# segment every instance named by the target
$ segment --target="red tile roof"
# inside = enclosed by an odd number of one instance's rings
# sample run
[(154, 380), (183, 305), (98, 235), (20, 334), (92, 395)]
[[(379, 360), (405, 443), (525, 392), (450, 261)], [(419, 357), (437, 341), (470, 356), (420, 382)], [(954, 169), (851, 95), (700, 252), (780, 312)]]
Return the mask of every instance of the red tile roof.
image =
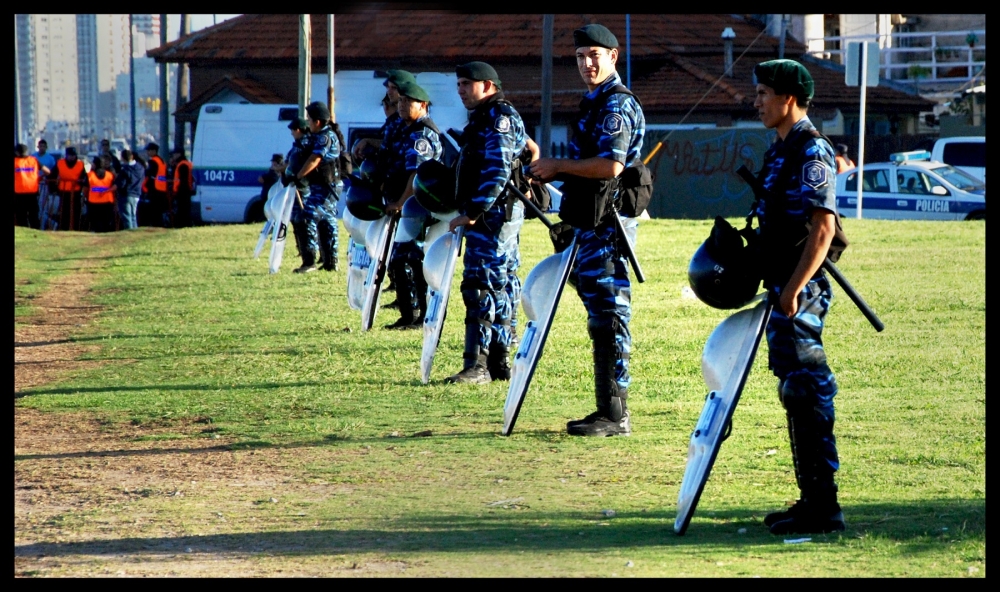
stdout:
[[(778, 40), (765, 34), (761, 24), (735, 15), (699, 14), (635, 14), (630, 16), (630, 40), (626, 40), (625, 15), (559, 14), (553, 18), (553, 111), (574, 112), (585, 89), (576, 72), (571, 31), (590, 22), (601, 22), (617, 36), (622, 52), (617, 68), (624, 80), (626, 41), (630, 41), (632, 87), (648, 112), (680, 115), (696, 106), (703, 111), (753, 112), (752, 67), (757, 63), (777, 56)], [(472, 59), (492, 62), (503, 80), (506, 94), (522, 112), (539, 112), (543, 16), (539, 14), (467, 14), (436, 10), (411, 9), (408, 5), (383, 5), (377, 9), (361, 8), (335, 16), (335, 65), (337, 69), (376, 69), (405, 68), (415, 72), (446, 69)], [(298, 15), (242, 15), (147, 52), (159, 62), (189, 62), (192, 66), (237, 67), (253, 63), (296, 64), (298, 59)], [(858, 89), (844, 85), (843, 71), (811, 59), (807, 65), (817, 82), (816, 108), (858, 107)], [(932, 104), (919, 96), (884, 86), (869, 88), (868, 103), (872, 112), (896, 109), (909, 112), (930, 109)], [(317, 71), (326, 71), (327, 15), (311, 15), (313, 67)], [(723, 42), (720, 35), (727, 26), (734, 30), (734, 76), (720, 78), (723, 70)], [(803, 55), (805, 47), (793, 39), (786, 39), (785, 50), (789, 56)]]

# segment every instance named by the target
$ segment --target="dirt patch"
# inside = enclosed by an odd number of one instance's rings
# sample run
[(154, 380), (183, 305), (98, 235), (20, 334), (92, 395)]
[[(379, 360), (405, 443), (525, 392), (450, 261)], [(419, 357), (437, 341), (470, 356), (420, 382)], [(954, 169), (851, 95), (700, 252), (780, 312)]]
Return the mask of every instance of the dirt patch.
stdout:
[(206, 418), (190, 418), (165, 425), (133, 425), (127, 422), (109, 422), (91, 414), (74, 412), (44, 413), (17, 405), (28, 390), (54, 383), (72, 371), (100, 365), (79, 358), (95, 347), (74, 342), (71, 336), (95, 318), (102, 308), (88, 303), (101, 259), (85, 258), (80, 269), (58, 279), (31, 300), (38, 313), (20, 320), (15, 328), (15, 481), (14, 486), (15, 576), (218, 576), (395, 575), (406, 572), (406, 563), (373, 557), (308, 556), (290, 564), (280, 549), (296, 549), (302, 541), (271, 537), (261, 542), (260, 531), (286, 528), (289, 513), (295, 522), (310, 520), (286, 504), (286, 497), (321, 499), (346, 492), (343, 485), (304, 483), (285, 449), (229, 449), (226, 438), (215, 437)]

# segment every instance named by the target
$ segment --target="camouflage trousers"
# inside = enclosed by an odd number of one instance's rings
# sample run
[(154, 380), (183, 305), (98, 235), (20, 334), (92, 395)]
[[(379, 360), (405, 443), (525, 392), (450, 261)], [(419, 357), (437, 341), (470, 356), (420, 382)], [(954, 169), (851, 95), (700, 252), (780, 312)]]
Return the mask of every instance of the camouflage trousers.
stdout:
[[(798, 312), (790, 319), (776, 305), (767, 324), (766, 333), (769, 350), (769, 367), (779, 379), (779, 397), (787, 413), (794, 454), (807, 457), (803, 464), (805, 470), (830, 475), (839, 469), (839, 461), (833, 429), (835, 420), (834, 397), (838, 391), (836, 380), (828, 365), (822, 341), (824, 322), (832, 297), (830, 282), (824, 274), (808, 282), (798, 296)], [(776, 288), (770, 292), (776, 302), (780, 290)]]
[(518, 237), (523, 221), (523, 206), (516, 204), (513, 209), (511, 220), (507, 221), (505, 208), (497, 204), (482, 215), (475, 225), (466, 227), (465, 238), (464, 268), (461, 289), (466, 309), (466, 324), (479, 323), (479, 348), (488, 352), (491, 345), (497, 344), (504, 350), (510, 349), (514, 307), (520, 300), (520, 282), (515, 273), (519, 264)]
[(569, 280), (574, 285), (588, 313), (588, 327), (593, 341), (603, 335), (613, 336), (616, 355), (615, 370), (615, 380), (622, 389), (630, 385), (629, 360), (632, 343), (629, 327), (631, 316), (631, 287), (625, 251), (619, 248), (618, 241), (626, 238), (619, 237), (614, 220), (609, 218), (592, 230), (576, 230), (576, 239), (579, 249)]

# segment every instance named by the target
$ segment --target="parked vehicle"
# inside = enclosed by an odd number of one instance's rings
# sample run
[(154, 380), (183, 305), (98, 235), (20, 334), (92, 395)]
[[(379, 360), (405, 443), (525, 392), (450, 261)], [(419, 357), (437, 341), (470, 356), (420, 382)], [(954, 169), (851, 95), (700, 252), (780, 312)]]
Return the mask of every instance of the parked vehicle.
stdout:
[[(264, 221), (263, 202), (258, 177), (266, 173), (272, 153), (287, 154), (293, 140), (286, 125), (299, 115), (296, 105), (209, 103), (203, 105), (199, 114), (192, 152), (192, 160), (197, 190), (192, 199), (193, 210), (205, 223), (238, 223)], [(385, 119), (380, 100), (385, 95), (384, 74), (374, 71), (344, 71), (336, 73), (334, 114), (349, 147), (361, 138), (377, 135)], [(431, 95), (430, 115), (443, 133), (451, 128), (462, 130), (469, 115), (456, 94), (456, 74), (425, 72), (416, 75), (417, 81)], [(314, 75), (312, 83), (312, 100), (326, 101), (326, 76)]]
[(931, 151), (931, 160), (942, 162), (949, 164), (970, 174), (985, 183), (986, 157), (985, 136), (964, 136), (943, 138), (936, 140)]
[[(985, 184), (971, 175), (948, 164), (932, 160), (926, 150), (891, 154), (891, 162), (869, 163), (864, 165), (862, 191), (862, 218), (948, 220), (985, 219)], [(854, 168), (837, 175), (837, 205), (841, 215), (850, 217), (857, 209), (858, 169)]]

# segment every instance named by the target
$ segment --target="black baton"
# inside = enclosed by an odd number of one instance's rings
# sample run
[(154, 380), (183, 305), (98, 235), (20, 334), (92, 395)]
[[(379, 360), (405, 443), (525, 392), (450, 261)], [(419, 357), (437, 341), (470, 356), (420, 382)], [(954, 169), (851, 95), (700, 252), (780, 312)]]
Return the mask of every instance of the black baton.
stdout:
[(618, 216), (617, 211), (613, 211), (612, 215), (615, 221), (617, 227), (617, 231), (621, 234), (622, 240), (618, 243), (623, 245), (625, 249), (627, 257), (632, 267), (638, 282), (641, 283), (645, 282), (645, 278), (623, 224), (620, 217)]
[(824, 261), (822, 267), (828, 271), (856, 305), (863, 314), (870, 322), (877, 332), (881, 332), (884, 328), (884, 324), (842, 273), (828, 257)]
[(507, 184), (508, 189), (529, 209), (539, 218), (546, 227), (550, 229), (553, 227), (553, 223), (548, 219), (538, 206), (529, 199), (508, 179)]

